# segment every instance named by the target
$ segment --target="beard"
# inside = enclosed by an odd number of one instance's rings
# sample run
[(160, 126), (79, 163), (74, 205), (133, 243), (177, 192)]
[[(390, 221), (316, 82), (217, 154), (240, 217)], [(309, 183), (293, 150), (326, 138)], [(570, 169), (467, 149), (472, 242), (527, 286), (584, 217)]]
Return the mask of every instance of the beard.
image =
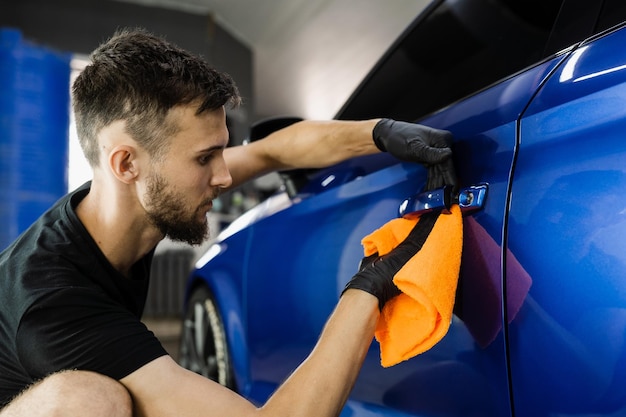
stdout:
[(173, 240), (187, 243), (191, 245), (198, 245), (207, 239), (209, 233), (208, 222), (205, 215), (202, 220), (198, 220), (202, 209), (212, 201), (207, 199), (204, 204), (191, 211), (184, 204), (184, 195), (175, 191), (160, 175), (155, 174), (149, 178), (147, 186), (146, 209), (149, 220), (163, 235)]

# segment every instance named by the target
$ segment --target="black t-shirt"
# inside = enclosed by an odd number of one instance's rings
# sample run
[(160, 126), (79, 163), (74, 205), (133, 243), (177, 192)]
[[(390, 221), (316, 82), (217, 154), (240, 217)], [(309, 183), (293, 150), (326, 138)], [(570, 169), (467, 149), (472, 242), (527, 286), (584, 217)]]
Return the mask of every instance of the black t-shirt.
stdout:
[(136, 263), (132, 270), (132, 279), (126, 278), (113, 268), (79, 220), (74, 209), (90, 190), (88, 183), (61, 199), (0, 255), (0, 408), (27, 386), (53, 372), (68, 369), (91, 370), (117, 379), (121, 379), (154, 359), (167, 354), (156, 337), (140, 321), (147, 293), (152, 252)]

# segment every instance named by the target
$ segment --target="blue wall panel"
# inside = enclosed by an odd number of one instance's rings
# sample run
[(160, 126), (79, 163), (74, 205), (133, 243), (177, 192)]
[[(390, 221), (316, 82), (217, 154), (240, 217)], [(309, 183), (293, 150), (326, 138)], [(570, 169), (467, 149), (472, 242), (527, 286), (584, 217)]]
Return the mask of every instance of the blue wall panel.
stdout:
[(0, 249), (3, 249), (33, 222), (41, 214), (66, 192), (68, 157), (70, 55), (56, 52), (27, 42), (16, 29), (0, 29)]

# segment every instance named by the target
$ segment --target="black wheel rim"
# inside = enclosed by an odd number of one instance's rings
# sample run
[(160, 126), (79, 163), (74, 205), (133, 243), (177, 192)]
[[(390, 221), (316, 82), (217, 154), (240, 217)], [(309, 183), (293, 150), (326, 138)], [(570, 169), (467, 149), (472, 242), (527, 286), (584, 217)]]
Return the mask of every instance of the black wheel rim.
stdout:
[(225, 386), (231, 386), (228, 352), (221, 319), (214, 303), (209, 297), (202, 297), (205, 299), (195, 300), (190, 303), (184, 322), (180, 356), (181, 365), (190, 370), (213, 380)]

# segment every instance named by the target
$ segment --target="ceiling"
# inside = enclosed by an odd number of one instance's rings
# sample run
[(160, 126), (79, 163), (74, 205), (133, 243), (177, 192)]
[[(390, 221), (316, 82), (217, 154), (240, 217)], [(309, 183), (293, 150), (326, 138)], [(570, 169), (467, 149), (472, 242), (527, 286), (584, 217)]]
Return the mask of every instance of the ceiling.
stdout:
[(381, 55), (429, 2), (428, 0), (395, 0), (391, 1), (371, 0), (120, 0), (130, 2), (181, 10), (192, 13), (213, 15), (221, 26), (253, 50), (254, 60), (255, 108), (258, 116), (293, 115), (309, 118), (325, 119), (332, 118)]

